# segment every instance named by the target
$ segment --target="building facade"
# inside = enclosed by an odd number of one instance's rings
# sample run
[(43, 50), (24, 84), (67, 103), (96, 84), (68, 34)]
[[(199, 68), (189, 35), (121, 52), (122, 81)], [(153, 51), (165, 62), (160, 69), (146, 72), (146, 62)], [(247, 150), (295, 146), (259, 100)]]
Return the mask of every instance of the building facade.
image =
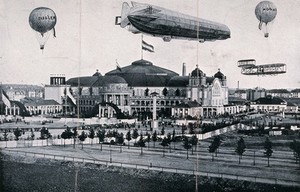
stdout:
[(291, 96), (291, 92), (286, 89), (270, 89), (272, 90), (267, 90), (266, 93), (266, 95), (271, 95), (273, 97), (290, 98)]
[(154, 65), (150, 61), (142, 60), (138, 60), (125, 67), (120, 67), (107, 73), (103, 76), (97, 71), (93, 76), (77, 77), (66, 80), (60, 77), (51, 77), (50, 85), (45, 86), (45, 99), (54, 99), (63, 106), (62, 111), (76, 114), (78, 113), (82, 116), (115, 117), (120, 113), (130, 115), (142, 120), (152, 119), (153, 105), (153, 98), (152, 93), (156, 93), (156, 110), (157, 117), (169, 117), (178, 115), (173, 108), (177, 108), (185, 103), (197, 102), (189, 108), (198, 107), (187, 111), (189, 116), (209, 116), (221, 114), (226, 112), (226, 105), (228, 105), (228, 90), (226, 77), (219, 70), (213, 77), (207, 77), (198, 67), (185, 77), (186, 70), (185, 63), (183, 66), (183, 77), (174, 72)]
[(54, 100), (47, 100), (35, 98), (25, 98), (21, 100), (21, 102), (24, 106), (29, 115), (51, 115), (60, 113), (62, 110), (62, 105), (57, 102)]
[(260, 98), (250, 103), (250, 109), (260, 112), (264, 112), (269, 113), (269, 112), (274, 113), (281, 113), (287, 110), (287, 102), (284, 100), (278, 97), (274, 97), (270, 95), (267, 96), (262, 98)]

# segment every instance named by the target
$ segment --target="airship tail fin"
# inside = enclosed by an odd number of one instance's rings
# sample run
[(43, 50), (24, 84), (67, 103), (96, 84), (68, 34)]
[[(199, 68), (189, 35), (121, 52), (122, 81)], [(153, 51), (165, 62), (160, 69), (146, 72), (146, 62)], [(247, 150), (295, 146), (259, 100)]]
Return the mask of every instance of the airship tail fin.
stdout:
[(126, 27), (129, 23), (128, 16), (127, 18), (129, 11), (130, 13), (130, 9), (131, 9), (128, 3), (127, 2), (123, 2), (121, 17), (121, 22), (120, 24), (122, 28)]

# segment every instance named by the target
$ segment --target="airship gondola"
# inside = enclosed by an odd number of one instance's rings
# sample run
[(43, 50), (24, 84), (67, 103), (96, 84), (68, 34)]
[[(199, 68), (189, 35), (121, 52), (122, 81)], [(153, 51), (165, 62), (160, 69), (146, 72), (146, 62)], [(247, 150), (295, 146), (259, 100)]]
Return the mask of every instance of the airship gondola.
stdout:
[(122, 8), (121, 16), (117, 16), (115, 22), (116, 25), (119, 25), (123, 28), (127, 28), (130, 32), (135, 33), (142, 33), (157, 37), (161, 37), (164, 41), (168, 42), (172, 39), (176, 39), (193, 40), (201, 42), (210, 41), (220, 40), (224, 40), (230, 38), (230, 29), (226, 25), (202, 19), (170, 10), (161, 7), (133, 2), (131, 8), (128, 3), (124, 1)]
[(241, 73), (244, 75), (274, 75), (286, 73), (287, 68), (285, 63), (275, 63), (273, 64), (267, 64), (251, 66), (243, 67), (242, 66)]

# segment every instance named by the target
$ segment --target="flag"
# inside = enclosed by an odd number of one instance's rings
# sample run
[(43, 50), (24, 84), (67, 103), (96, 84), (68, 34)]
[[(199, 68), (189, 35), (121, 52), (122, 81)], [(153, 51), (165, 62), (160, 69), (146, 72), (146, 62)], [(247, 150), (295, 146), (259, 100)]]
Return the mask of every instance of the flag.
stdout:
[(142, 41), (142, 49), (150, 52), (154, 52), (154, 47), (151, 45), (147, 43), (143, 40)]
[(116, 67), (119, 71), (123, 71), (122, 70), (120, 66), (117, 61), (116, 59)]
[(6, 106), (10, 108), (11, 107), (11, 103), (7, 95), (4, 91), (5, 90), (0, 91), (2, 92), (1, 97), (3, 102)]
[(76, 104), (76, 100), (73, 96), (68, 90), (67, 93), (67, 100), (69, 98), (72, 102), (75, 106)]

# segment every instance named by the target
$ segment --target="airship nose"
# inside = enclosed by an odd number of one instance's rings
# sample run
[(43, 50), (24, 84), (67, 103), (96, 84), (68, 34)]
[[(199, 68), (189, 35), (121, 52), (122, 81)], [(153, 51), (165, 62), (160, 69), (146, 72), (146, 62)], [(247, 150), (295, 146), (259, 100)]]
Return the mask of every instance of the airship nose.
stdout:
[(142, 23), (147, 23), (152, 21), (158, 18), (156, 17), (151, 16), (147, 15), (143, 15), (131, 14), (132, 15), (128, 15), (128, 18), (130, 22), (135, 23), (137, 22)]
[(224, 39), (230, 38), (231, 36), (231, 32), (229, 28), (225, 25), (223, 31), (224, 36), (223, 34)]
[(226, 38), (231, 38), (231, 34), (230, 30), (229, 30), (226, 35), (228, 37)]
[(139, 16), (135, 15), (129, 15), (127, 16), (130, 21), (134, 21), (139, 20)]
[(229, 27), (226, 26), (226, 31), (229, 38), (231, 37), (231, 32), (229, 28)]

